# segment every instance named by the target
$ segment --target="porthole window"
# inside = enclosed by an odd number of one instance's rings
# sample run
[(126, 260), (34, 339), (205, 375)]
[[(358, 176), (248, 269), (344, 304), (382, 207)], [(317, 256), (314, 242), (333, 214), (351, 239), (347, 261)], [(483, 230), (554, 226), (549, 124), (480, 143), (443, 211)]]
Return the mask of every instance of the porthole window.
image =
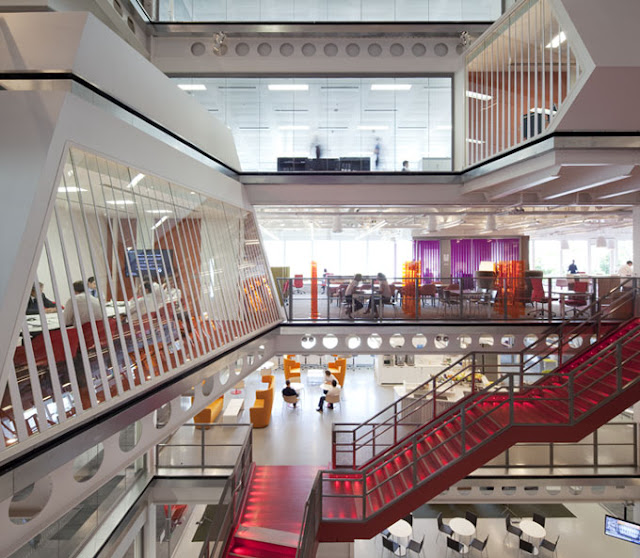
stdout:
[(479, 338), (479, 343), (480, 347), (485, 348), (494, 346), (494, 338), (492, 335), (488, 334), (481, 334)]
[(367, 339), (367, 345), (372, 349), (378, 349), (381, 347), (382, 343), (382, 339), (380, 335), (378, 334), (371, 334)]
[(230, 376), (230, 370), (226, 367), (219, 375), (219, 380), (221, 385), (225, 385), (228, 381)]
[(524, 337), (523, 342), (524, 340), (524, 345), (528, 347), (536, 343), (538, 338), (535, 334), (528, 334)]
[(334, 349), (338, 344), (338, 339), (336, 335), (332, 334), (328, 334), (323, 337), (322, 343), (325, 348), (330, 349)]
[(171, 403), (169, 402), (156, 409), (155, 414), (155, 425), (157, 429), (163, 428), (169, 423), (171, 416), (172, 409), (171, 408)]
[(461, 349), (466, 349), (472, 344), (472, 340), (471, 336), (467, 335), (459, 335), (458, 338), (459, 345)]
[(558, 495), (561, 491), (561, 487), (559, 486), (546, 486), (545, 489), (548, 494), (552, 496)]
[(136, 421), (136, 422), (127, 426), (120, 432), (119, 441), (119, 446), (122, 452), (126, 452), (131, 451), (138, 443), (141, 437), (142, 427), (140, 421)]
[(50, 477), (46, 477), (27, 487), (14, 494), (9, 505), (9, 518), (12, 523), (17, 524), (23, 524), (30, 521), (42, 511), (50, 499), (52, 491), (52, 485)]
[(551, 335), (547, 336), (545, 340), (547, 346), (552, 348), (556, 348), (558, 347), (559, 337), (556, 333)]
[(418, 349), (422, 349), (426, 346), (427, 342), (427, 338), (422, 334), (416, 334), (412, 339), (412, 343), (415, 348)]
[(508, 348), (513, 348), (515, 345), (515, 336), (510, 334), (506, 335), (503, 335), (501, 339), (501, 345)]
[(207, 397), (212, 393), (214, 385), (214, 375), (210, 376), (204, 380), (202, 387), (202, 392), (205, 397)]
[(236, 375), (240, 375), (242, 373), (243, 361), (240, 357), (236, 362), (234, 371)]
[(579, 335), (575, 335), (577, 336), (572, 337), (568, 344), (571, 348), (576, 349), (580, 348), (583, 344), (583, 337)]
[(391, 347), (395, 348), (399, 348), (403, 347), (405, 343), (405, 339), (403, 335), (398, 333), (392, 335), (390, 339), (390, 343)]
[(441, 334), (437, 334), (434, 340), (434, 344), (436, 349), (443, 349), (447, 347), (449, 343), (449, 338), (447, 335)]
[(502, 491), (503, 495), (510, 496), (512, 496), (516, 494), (517, 488), (514, 486), (504, 486), (503, 488), (502, 486)]
[(301, 339), (301, 344), (302, 348), (307, 350), (311, 349), (316, 346), (316, 342), (317, 342), (315, 337), (309, 334), (305, 334)]
[(255, 359), (254, 355), (249, 355), (247, 356), (246, 357), (246, 362), (248, 366), (252, 366), (254, 364), (255, 360)]
[(102, 443), (98, 443), (97, 445), (87, 450), (75, 458), (72, 467), (74, 480), (81, 483), (89, 480), (94, 477), (99, 470), (104, 458), (104, 449)]
[(355, 335), (349, 335), (346, 340), (347, 346), (350, 350), (353, 350), (358, 348), (361, 344), (361, 339), (359, 336)]

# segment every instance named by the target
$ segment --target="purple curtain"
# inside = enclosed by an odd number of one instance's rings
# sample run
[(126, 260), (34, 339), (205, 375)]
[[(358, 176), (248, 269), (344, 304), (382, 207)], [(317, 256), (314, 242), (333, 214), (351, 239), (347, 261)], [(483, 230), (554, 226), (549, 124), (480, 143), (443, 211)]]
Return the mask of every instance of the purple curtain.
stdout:
[(413, 260), (421, 262), (421, 273), (425, 283), (431, 283), (434, 278), (439, 278), (441, 269), (440, 266), (440, 240), (420, 240), (414, 241)]
[(480, 261), (491, 261), (495, 263), (502, 261), (511, 261), (520, 259), (518, 238), (510, 238), (506, 239), (451, 239), (451, 276), (455, 278), (462, 278), (473, 277), (474, 272), (479, 269)]

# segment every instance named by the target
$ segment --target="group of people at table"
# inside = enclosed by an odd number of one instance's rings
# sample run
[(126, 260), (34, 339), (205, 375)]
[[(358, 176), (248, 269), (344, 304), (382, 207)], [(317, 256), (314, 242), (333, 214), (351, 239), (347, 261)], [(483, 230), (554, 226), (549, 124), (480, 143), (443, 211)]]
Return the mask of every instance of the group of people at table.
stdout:
[[(378, 317), (380, 310), (380, 305), (391, 303), (392, 291), (386, 277), (383, 273), (378, 273), (376, 277), (377, 285), (377, 291), (371, 292), (367, 308), (364, 314), (368, 314), (372, 313), (374, 317)], [(344, 293), (347, 307), (346, 315), (350, 318), (364, 307), (364, 297), (360, 290), (363, 279), (362, 275), (358, 272), (347, 286)]]
[[(328, 398), (327, 405), (329, 409), (333, 409), (333, 405), (332, 401), (336, 402), (340, 400), (341, 387), (333, 374), (328, 369), (325, 372), (324, 382), (321, 387), (323, 394), (319, 400), (317, 411), (323, 412), (325, 402)], [(299, 396), (300, 386), (297, 391), (293, 386), (288, 378), (282, 391), (283, 398), (296, 397), (296, 402), (293, 402), (293, 406), (297, 407), (297, 399)]]

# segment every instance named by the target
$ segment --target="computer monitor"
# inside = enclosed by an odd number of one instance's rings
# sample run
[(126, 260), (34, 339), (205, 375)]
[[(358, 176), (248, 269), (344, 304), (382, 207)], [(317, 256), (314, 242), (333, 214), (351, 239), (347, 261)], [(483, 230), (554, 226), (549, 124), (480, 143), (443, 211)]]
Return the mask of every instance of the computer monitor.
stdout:
[(604, 533), (609, 536), (632, 543), (640, 544), (640, 524), (616, 518), (612, 516), (606, 515), (605, 520)]
[(173, 251), (168, 249), (132, 249), (127, 252), (129, 265), (125, 270), (127, 276), (144, 278), (153, 280), (166, 277), (173, 275)]

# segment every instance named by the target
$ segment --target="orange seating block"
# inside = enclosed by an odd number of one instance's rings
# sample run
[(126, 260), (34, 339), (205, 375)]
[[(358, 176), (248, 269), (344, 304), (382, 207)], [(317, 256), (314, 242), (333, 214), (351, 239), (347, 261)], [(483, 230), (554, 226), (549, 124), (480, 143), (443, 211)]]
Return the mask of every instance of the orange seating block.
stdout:
[(267, 384), (267, 388), (256, 391), (256, 400), (254, 404), (250, 409), (250, 419), (254, 428), (262, 428), (268, 426), (270, 422), (271, 414), (275, 392), (275, 375), (262, 375), (262, 382)]
[(300, 381), (301, 376), (300, 371), (301, 364), (293, 359), (285, 358), (283, 362), (284, 362), (284, 375), (286, 380), (296, 381)]
[(214, 422), (222, 410), (224, 401), (224, 396), (221, 396), (194, 416), (193, 420), (196, 425), (196, 428), (204, 429), (208, 429), (210, 424)]
[(347, 363), (346, 358), (337, 358), (336, 361), (328, 363), (327, 367), (332, 373), (335, 377), (341, 387), (344, 387), (344, 383), (346, 374), (346, 369)]

